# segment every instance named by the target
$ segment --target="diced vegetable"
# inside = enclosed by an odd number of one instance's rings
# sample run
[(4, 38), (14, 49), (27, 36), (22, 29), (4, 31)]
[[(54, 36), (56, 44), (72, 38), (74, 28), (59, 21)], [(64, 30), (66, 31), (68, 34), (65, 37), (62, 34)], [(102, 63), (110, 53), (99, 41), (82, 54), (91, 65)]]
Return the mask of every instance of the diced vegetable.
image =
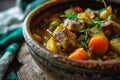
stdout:
[(89, 42), (88, 45), (89, 48), (93, 48), (93, 50), (94, 54), (99, 55), (103, 55), (108, 49), (109, 43), (107, 37), (106, 37), (103, 35), (96, 35), (92, 37)]
[(120, 55), (120, 38), (114, 38), (116, 39), (112, 39), (110, 42), (110, 48), (114, 51)]
[(77, 49), (72, 53), (69, 55), (69, 58), (81, 60), (88, 60), (88, 57), (86, 52), (83, 48), (79, 48)]
[(51, 35), (51, 37), (47, 42), (46, 48), (54, 52), (58, 52), (57, 51), (56, 43), (53, 37)]
[(108, 6), (107, 9), (103, 10), (100, 14), (100, 16), (99, 14), (100, 19), (106, 19), (111, 13), (112, 15), (112, 7), (110, 6)]
[(69, 19), (73, 20), (77, 20), (77, 13), (73, 12), (75, 13), (67, 13), (65, 16)]
[(41, 43), (42, 41), (42, 40), (41, 36), (38, 35), (34, 33), (33, 36), (37, 41)]
[(54, 18), (52, 18), (52, 23), (51, 21), (50, 26), (59, 26), (59, 25), (61, 22), (61, 20)]
[(64, 27), (64, 24), (60, 24), (55, 30), (53, 33), (53, 36), (56, 32), (60, 32)]
[(89, 35), (92, 36), (93, 36), (97, 34), (104, 35), (103, 31), (102, 30), (97, 28), (98, 27), (93, 27), (89, 29)]
[(74, 7), (76, 13), (79, 13), (83, 11), (83, 9), (81, 7), (77, 6)]
[(88, 7), (85, 11), (85, 12), (88, 16), (90, 19), (95, 19), (96, 15), (94, 11), (95, 10), (93, 10), (89, 8)]
[(77, 16), (79, 20), (82, 19), (86, 19), (84, 20), (89, 21), (90, 20), (88, 16), (85, 12), (81, 12), (83, 13), (78, 13), (78, 16)]
[(52, 21), (49, 26), (50, 26), (49, 29), (49, 30), (53, 32), (56, 28), (56, 27), (60, 25), (61, 21), (60, 19), (53, 18), (51, 19)]

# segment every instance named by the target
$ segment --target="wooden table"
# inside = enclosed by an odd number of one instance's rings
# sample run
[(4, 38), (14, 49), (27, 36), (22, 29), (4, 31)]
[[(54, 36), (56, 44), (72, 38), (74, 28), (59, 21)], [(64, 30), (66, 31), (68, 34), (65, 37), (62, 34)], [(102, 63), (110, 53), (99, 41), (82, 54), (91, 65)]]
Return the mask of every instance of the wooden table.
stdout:
[(17, 72), (18, 77), (19, 75), (20, 80), (46, 80), (45, 75), (40, 68), (36, 65), (31, 56), (28, 52), (27, 49), (26, 44), (24, 43), (21, 48), (20, 51), (17, 56), (18, 61), (22, 64), (22, 65), (18, 71)]

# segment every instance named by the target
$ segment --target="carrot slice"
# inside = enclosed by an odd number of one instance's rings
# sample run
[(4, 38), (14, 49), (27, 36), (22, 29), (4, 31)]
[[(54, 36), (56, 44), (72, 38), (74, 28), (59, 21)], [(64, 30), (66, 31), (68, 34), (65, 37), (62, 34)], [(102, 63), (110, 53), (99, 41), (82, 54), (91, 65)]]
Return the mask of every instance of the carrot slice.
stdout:
[(88, 44), (89, 49), (90, 48), (93, 48), (93, 53), (97, 54), (98, 55), (102, 55), (108, 50), (109, 42), (106, 36), (102, 35), (96, 35), (92, 37)]
[(83, 9), (81, 7), (77, 6), (74, 7), (76, 13), (79, 13), (83, 11)]
[(88, 60), (88, 57), (85, 50), (83, 48), (79, 48), (77, 49), (72, 53), (69, 55), (69, 58), (81, 60)]

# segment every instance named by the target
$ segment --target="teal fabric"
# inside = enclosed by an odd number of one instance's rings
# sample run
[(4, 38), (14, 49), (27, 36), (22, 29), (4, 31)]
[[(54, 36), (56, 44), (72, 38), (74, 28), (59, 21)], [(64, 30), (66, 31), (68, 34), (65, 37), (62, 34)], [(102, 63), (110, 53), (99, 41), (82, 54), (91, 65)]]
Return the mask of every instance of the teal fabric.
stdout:
[[(2, 38), (0, 41), (0, 49), (4, 48), (5, 47), (11, 43), (14, 42), (18, 41), (23, 39), (23, 35), (21, 34), (22, 32), (22, 28), (20, 27), (10, 32), (8, 33), (10, 34), (4, 34), (6, 33), (1, 34)], [(3, 35), (5, 36), (2, 36)]]
[(21, 46), (21, 44), (24, 40), (22, 32), (22, 25), (25, 18), (29, 12), (41, 4), (49, 0), (16, 0), (16, 5), (13, 7), (5, 11), (0, 12), (0, 80), (3, 80), (6, 73), (6, 72), (10, 72), (9, 73), (7, 76), (7, 80), (19, 80), (14, 70), (10, 69), (9, 70), (9, 66), (15, 57), (15, 56), (20, 48)]

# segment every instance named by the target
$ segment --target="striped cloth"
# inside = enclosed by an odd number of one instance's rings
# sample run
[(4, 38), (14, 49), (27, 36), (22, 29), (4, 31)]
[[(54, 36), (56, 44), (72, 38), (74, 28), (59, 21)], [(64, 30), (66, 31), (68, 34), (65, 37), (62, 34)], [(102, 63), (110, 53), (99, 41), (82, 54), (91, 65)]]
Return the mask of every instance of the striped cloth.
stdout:
[[(25, 18), (29, 12), (39, 5), (49, 0), (16, 0), (16, 5), (13, 7), (5, 11), (1, 12), (0, 13), (0, 80), (2, 80), (3, 79), (5, 74), (9, 67), (9, 65), (13, 60), (16, 54), (20, 47), (20, 45), (23, 40), (22, 29), (22, 25)], [(17, 80), (15, 79), (9, 79), (12, 80)]]

